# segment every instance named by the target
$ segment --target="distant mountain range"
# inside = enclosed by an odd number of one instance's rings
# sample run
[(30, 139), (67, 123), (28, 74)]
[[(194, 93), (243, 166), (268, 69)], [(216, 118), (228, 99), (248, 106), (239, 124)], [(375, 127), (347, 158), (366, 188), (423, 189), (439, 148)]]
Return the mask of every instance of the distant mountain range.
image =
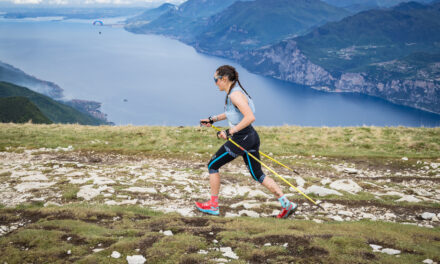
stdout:
[(285, 40), (277, 44), (248, 52), (240, 61), (244, 66), (254, 72), (279, 79), (311, 86), (316, 89), (321, 90), (339, 92), (358, 92), (383, 98), (395, 103), (410, 106), (440, 114), (440, 3), (426, 5), (414, 2), (401, 4), (391, 9), (365, 11), (337, 22), (329, 23), (312, 31), (306, 35)]
[[(318, 0), (279, 0), (225, 1), (223, 6), (215, 12), (207, 3), (214, 0), (189, 0), (180, 6), (165, 12), (156, 19), (140, 26), (128, 23), (127, 30), (137, 33), (148, 33), (161, 34), (176, 38), (195, 47), (199, 52), (234, 59), (250, 71), (282, 80), (310, 86), (315, 89), (336, 92), (357, 92), (383, 98), (395, 103), (410, 106), (440, 114), (440, 1), (434, 1), (431, 5), (414, 2), (402, 3), (391, 8), (384, 8), (403, 1), (395, 0), (337, 0), (326, 0), (327, 4)], [(348, 4), (376, 4), (379, 8), (360, 12), (353, 15), (346, 10)], [(197, 19), (194, 11), (189, 12), (180, 10), (183, 5), (199, 10), (201, 15)], [(426, 3), (430, 0), (419, 0)]]
[[(44, 117), (55, 123), (77, 123), (87, 125), (96, 125), (107, 124), (107, 122), (95, 118), (87, 114), (79, 112), (79, 111), (69, 106), (56, 101), (50, 98), (49, 97), (33, 91), (27, 88), (15, 85), (11, 83), (4, 82), (0, 82), (0, 98), (4, 98), (1, 102), (2, 104), (10, 105), (10, 108), (6, 107), (7, 111), (1, 113), (2, 119), (6, 117), (13, 117), (17, 119), (26, 119), (41, 115), (34, 109), (32, 105), (36, 106)], [(11, 104), (14, 102), (18, 103), (15, 105)], [(27, 98), (28, 100), (25, 100), (21, 98)], [(27, 101), (29, 101), (33, 104), (31, 104)], [(1, 107), (5, 108), (4, 105)]]
[[(387, 8), (392, 7), (404, 2), (410, 2), (410, 0), (322, 0), (325, 2), (334, 6), (341, 7), (354, 13), (367, 10), (374, 9)], [(428, 3), (432, 2), (432, 0), (417, 0), (417, 2)]]
[(92, 101), (75, 99), (71, 100), (67, 100), (63, 99), (64, 95), (63, 94), (64, 90), (54, 83), (41, 80), (33, 76), (27, 74), (21, 70), (10, 65), (0, 61), (0, 81), (11, 83), (20, 86), (26, 87), (36, 92), (47, 96), (61, 103), (72, 107), (82, 113), (92, 117), (94, 121), (91, 123), (98, 124), (112, 124), (107, 119), (106, 115), (100, 111), (101, 103)]

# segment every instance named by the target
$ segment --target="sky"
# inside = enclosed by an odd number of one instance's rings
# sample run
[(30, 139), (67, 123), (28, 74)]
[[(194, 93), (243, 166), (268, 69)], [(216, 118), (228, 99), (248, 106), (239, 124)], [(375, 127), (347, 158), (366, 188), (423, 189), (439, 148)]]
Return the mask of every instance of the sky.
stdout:
[(105, 5), (124, 6), (145, 5), (160, 4), (166, 2), (176, 4), (180, 4), (186, 0), (0, 0), (0, 5), (8, 5), (15, 6), (19, 7), (20, 5), (25, 6), (23, 5), (46, 6), (84, 6)]

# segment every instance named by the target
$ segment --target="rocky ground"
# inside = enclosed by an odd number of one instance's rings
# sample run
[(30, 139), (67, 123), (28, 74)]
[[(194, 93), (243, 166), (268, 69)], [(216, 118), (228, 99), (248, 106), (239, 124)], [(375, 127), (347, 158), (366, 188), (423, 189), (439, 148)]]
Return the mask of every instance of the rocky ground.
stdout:
[[(164, 212), (177, 212), (184, 216), (200, 216), (194, 206), (194, 201), (209, 199), (209, 183), (205, 160), (195, 161), (106, 154), (98, 154), (91, 152), (79, 152), (71, 148), (25, 150), (10, 152), (0, 152), (0, 204), (8, 208), (27, 203), (41, 203), (45, 205), (61, 205), (82, 200), (94, 203), (113, 205), (137, 204)], [(360, 160), (345, 161), (321, 157), (301, 157), (295, 156), (290, 158), (314, 163), (314, 168), (308, 167), (298, 168), (300, 175), (296, 175), (280, 167), (275, 167), (280, 174), (301, 190), (320, 202), (325, 211), (313, 205), (291, 188), (279, 181), (285, 193), (300, 205), (294, 218), (312, 220), (319, 223), (327, 221), (355, 221), (363, 219), (378, 220), (421, 226), (429, 228), (440, 226), (440, 161), (414, 160), (410, 161), (406, 158), (391, 161), (379, 166)], [(252, 180), (240, 159), (222, 168), (222, 183), (220, 197), (220, 206), (221, 216), (228, 217), (242, 216), (259, 217), (272, 217), (279, 213), (279, 202), (265, 188)], [(12, 230), (10, 226), (1, 226), (0, 234), (4, 235)], [(318, 167), (331, 167), (327, 171)]]

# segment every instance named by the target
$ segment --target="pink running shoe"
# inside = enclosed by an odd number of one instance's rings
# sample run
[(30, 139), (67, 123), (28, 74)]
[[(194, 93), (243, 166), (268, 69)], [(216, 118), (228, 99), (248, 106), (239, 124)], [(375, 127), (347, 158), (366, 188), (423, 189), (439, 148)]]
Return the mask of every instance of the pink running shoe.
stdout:
[(214, 204), (210, 201), (202, 203), (199, 202), (195, 202), (197, 209), (204, 213), (210, 214), (213, 215), (219, 215), (219, 209), (218, 204)]
[(296, 211), (296, 210), (298, 206), (296, 203), (290, 202), (288, 206), (282, 209), (278, 215), (277, 214), (277, 218), (287, 218)]

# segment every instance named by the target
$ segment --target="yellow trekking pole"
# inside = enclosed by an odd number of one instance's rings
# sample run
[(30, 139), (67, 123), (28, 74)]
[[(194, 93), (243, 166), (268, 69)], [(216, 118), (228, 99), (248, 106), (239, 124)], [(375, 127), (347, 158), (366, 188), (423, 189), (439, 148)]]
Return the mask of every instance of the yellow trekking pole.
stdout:
[[(261, 161), (238, 144), (230, 138), (228, 136), (228, 140), (240, 149), (245, 152), (254, 159), (282, 180), (286, 183), (291, 187), (301, 194), (315, 205), (325, 210), (325, 209), (316, 202), (315, 201), (300, 190), (294, 186), (283, 177), (277, 173)], [(221, 130), (218, 128), (211, 124), (211, 126), (215, 129), (220, 132)]]

